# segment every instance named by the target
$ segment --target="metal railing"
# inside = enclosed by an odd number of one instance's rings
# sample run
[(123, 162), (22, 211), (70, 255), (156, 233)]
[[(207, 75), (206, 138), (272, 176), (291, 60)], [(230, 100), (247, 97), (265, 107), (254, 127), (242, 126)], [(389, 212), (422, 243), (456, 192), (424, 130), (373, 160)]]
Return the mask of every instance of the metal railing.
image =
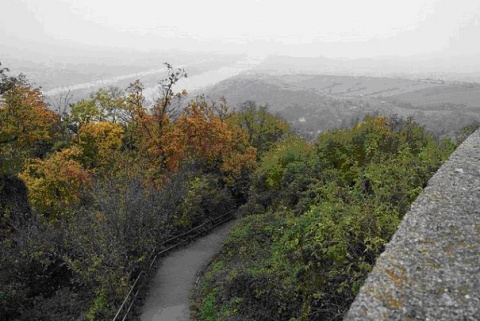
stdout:
[(153, 249), (150, 255), (145, 268), (141, 270), (119, 308), (112, 321), (126, 320), (144, 284), (145, 279), (149, 272), (155, 264), (158, 258), (168, 252), (193, 239), (201, 234), (201, 232), (206, 230), (205, 228), (211, 229), (232, 219), (234, 210), (233, 210), (214, 218), (210, 218), (205, 222), (181, 234), (175, 236), (165, 241), (159, 246)]

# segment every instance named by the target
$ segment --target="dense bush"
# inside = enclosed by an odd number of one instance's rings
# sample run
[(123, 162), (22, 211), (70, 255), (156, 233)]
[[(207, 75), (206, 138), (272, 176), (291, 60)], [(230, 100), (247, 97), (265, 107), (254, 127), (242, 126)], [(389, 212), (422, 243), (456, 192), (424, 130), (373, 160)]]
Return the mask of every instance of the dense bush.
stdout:
[(366, 117), (363, 122), (356, 124), (350, 129), (333, 131), (320, 134), (315, 145), (311, 146), (297, 137), (288, 138), (264, 154), (254, 175), (249, 199), (243, 210), (246, 215), (234, 228), (222, 252), (205, 276), (197, 304), (201, 320), (341, 320), (378, 256), (395, 231), (402, 217), (432, 175), (453, 150), (455, 146), (449, 139), (440, 141), (417, 125), (411, 120), (389, 119), (385, 117)]

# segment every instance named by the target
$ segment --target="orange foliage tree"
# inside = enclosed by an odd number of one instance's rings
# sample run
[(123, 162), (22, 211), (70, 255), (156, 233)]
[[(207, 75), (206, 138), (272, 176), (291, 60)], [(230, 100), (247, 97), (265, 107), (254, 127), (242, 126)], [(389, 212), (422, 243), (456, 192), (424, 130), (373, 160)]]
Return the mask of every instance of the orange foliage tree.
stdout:
[(37, 89), (33, 89), (29, 86), (24, 84), (16, 84), (10, 89), (2, 94), (0, 102), (0, 153), (2, 168), (2, 172), (9, 170), (14, 173), (21, 171), (23, 160), (30, 157), (44, 157), (53, 141), (55, 130), (55, 125), (59, 120), (59, 116), (48, 109), (42, 98), (41, 92)]
[(254, 167), (256, 156), (256, 150), (249, 142), (247, 133), (237, 124), (228, 119), (232, 116), (228, 112), (228, 107), (223, 102), (219, 104), (213, 103), (209, 104), (203, 99), (198, 99), (190, 102), (182, 109), (171, 107), (175, 97), (180, 98), (186, 95), (185, 91), (175, 95), (168, 86), (167, 98), (159, 99), (151, 108), (145, 107), (142, 85), (137, 81), (129, 87), (129, 94), (126, 99), (131, 116), (131, 121), (126, 124), (125, 140), (130, 143), (130, 148), (137, 153), (137, 158), (146, 159), (148, 164), (146, 170), (151, 182), (158, 186), (162, 186), (167, 173), (176, 172), (183, 162), (194, 162), (209, 171), (217, 171), (225, 177), (230, 182), (243, 171)]
[(256, 154), (256, 149), (249, 144), (246, 132), (228, 121), (228, 107), (224, 104), (217, 105), (213, 103), (209, 104), (203, 100), (197, 100), (189, 103), (180, 116), (172, 125), (172, 129), (165, 134), (165, 143), (164, 149), (168, 157), (167, 162), (169, 170), (176, 170), (181, 162), (185, 160), (194, 160), (210, 171), (219, 171), (231, 180), (245, 169), (251, 169), (255, 166)]

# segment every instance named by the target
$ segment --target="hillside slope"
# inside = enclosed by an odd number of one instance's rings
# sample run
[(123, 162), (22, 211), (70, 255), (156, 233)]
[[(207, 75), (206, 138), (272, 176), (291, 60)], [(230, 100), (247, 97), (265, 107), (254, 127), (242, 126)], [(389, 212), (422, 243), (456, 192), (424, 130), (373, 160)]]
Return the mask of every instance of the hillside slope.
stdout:
[(368, 114), (397, 115), (403, 117), (413, 116), (417, 122), (436, 133), (452, 136), (457, 131), (475, 121), (480, 121), (480, 84), (474, 83), (453, 82), (431, 79), (421, 79), (415, 80), (396, 78), (353, 76), (311, 75), (303, 74), (287, 75), (248, 74), (231, 78), (221, 82), (206, 91), (207, 95), (213, 98), (225, 97), (230, 106), (238, 106), (246, 100), (252, 100), (260, 104), (268, 104), (272, 112), (278, 112), (302, 132), (313, 136), (317, 133), (335, 128), (348, 126), (351, 122), (362, 118)]

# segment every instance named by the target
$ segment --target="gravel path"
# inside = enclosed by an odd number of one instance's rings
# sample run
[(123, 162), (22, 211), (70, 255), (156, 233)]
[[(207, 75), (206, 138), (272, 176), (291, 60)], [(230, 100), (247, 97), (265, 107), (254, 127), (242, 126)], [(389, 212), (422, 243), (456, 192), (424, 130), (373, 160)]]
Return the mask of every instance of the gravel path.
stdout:
[(189, 304), (189, 293), (196, 279), (197, 273), (220, 250), (233, 222), (229, 222), (212, 231), (210, 234), (200, 238), (186, 247), (174, 252), (167, 257), (163, 258), (158, 271), (151, 285), (149, 293), (142, 309), (141, 316), (141, 321), (166, 321), (189, 320), (190, 315)]
[(428, 186), (413, 204), (410, 212), (406, 214), (396, 233), (377, 262), (352, 306), (345, 320), (461, 320), (466, 321), (480, 320), (480, 129), (464, 142), (430, 180)]

